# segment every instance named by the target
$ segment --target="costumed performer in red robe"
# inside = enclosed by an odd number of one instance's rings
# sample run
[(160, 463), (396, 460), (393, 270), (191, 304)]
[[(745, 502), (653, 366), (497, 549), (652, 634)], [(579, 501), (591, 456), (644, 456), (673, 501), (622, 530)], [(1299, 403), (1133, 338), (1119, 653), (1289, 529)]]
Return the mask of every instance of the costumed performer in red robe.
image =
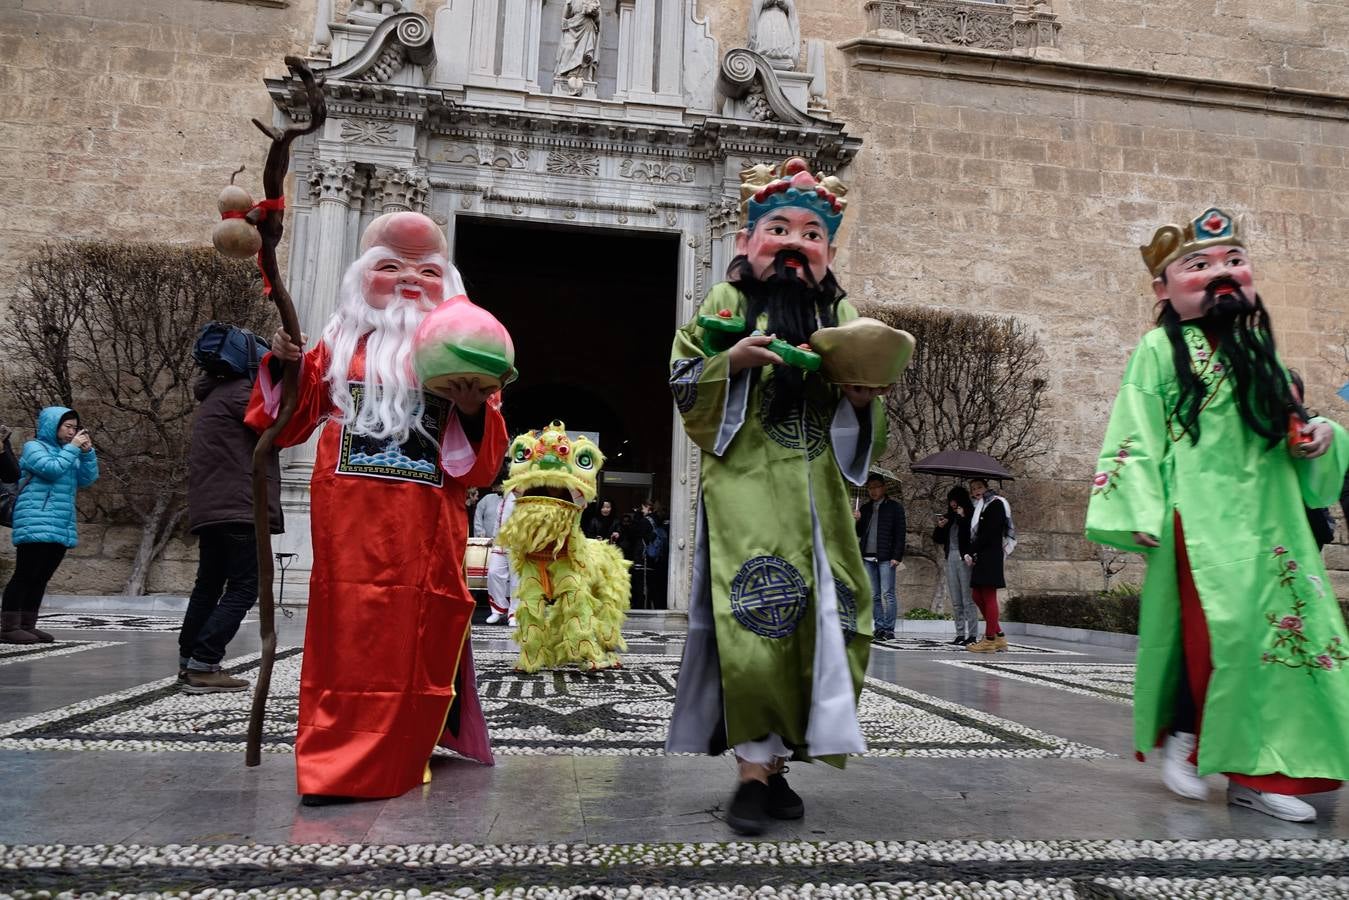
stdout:
[[(493, 761), (474, 682), (469, 627), (474, 605), (462, 569), (467, 537), (466, 488), (491, 485), (506, 451), (507, 435), (498, 396), (470, 379), (454, 379), (438, 396), (424, 392), (412, 366), (413, 338), (423, 318), (444, 301), (469, 305), (440, 227), (421, 213), (401, 212), (377, 217), (362, 235), (361, 254), (343, 277), (339, 304), (318, 345), (302, 354), (298, 408), (275, 442), (281, 447), (299, 444), (320, 428), (311, 484), (313, 562), (295, 748), (298, 789), (305, 805), (397, 796), (430, 779), (429, 758), (438, 742), (489, 765)], [(301, 359), (301, 347), (278, 329), (251, 400), (247, 422), (260, 431), (274, 421), (280, 398), (279, 367), (272, 358)]]

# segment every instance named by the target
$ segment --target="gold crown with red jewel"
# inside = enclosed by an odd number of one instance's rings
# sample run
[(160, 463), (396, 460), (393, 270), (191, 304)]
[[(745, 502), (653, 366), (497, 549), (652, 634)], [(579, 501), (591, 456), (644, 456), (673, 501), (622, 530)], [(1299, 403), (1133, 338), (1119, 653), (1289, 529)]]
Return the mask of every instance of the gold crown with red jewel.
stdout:
[(771, 210), (791, 206), (808, 209), (820, 216), (829, 233), (831, 244), (846, 207), (847, 188), (836, 176), (811, 175), (806, 159), (793, 157), (777, 165), (761, 164), (742, 170), (740, 191), (742, 214), (746, 227), (751, 230), (760, 218)]
[(1154, 277), (1160, 277), (1168, 265), (1186, 254), (1211, 247), (1227, 245), (1245, 248), (1245, 243), (1241, 236), (1241, 221), (1215, 207), (1211, 207), (1183, 226), (1170, 224), (1158, 227), (1150, 243), (1139, 248), (1146, 266)]

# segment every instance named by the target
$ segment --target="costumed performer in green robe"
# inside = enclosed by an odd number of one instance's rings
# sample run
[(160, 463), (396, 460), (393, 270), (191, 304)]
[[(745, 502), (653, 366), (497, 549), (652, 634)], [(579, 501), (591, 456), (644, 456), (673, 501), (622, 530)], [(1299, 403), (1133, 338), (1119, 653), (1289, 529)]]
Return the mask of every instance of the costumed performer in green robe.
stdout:
[(830, 270), (846, 190), (836, 178), (813, 177), (799, 158), (775, 167), (760, 165), (741, 173), (744, 222), (726, 281), (713, 287), (693, 321), (675, 333), (670, 383), (688, 435), (703, 452), (687, 640), (666, 751), (717, 755), (733, 747), (741, 779), (728, 810), (727, 823), (739, 833), (758, 834), (772, 818), (799, 818), (805, 806), (783, 777), (785, 759), (821, 758), (841, 768), (846, 755), (865, 751), (856, 713), (872, 636), (871, 594), (854, 527), (848, 484), (864, 485), (871, 460), (887, 443), (880, 396), (886, 389), (833, 384), (803, 369), (795, 351), (819, 328), (858, 318)]
[(1292, 396), (1237, 221), (1214, 207), (1183, 226), (1165, 225), (1141, 251), (1158, 299), (1158, 327), (1145, 336), (1128, 363), (1106, 434), (1087, 514), (1088, 539), (1148, 556), (1142, 599), (1134, 704), (1135, 742), (1139, 755), (1162, 742), (1165, 786), (1185, 798), (1203, 800), (1208, 792), (1202, 774), (1228, 774), (1228, 802), (1291, 821), (1313, 821), (1317, 810), (1299, 796), (1337, 789), (1349, 771), (1349, 636), (1303, 509), (1332, 503), (1349, 462), (1349, 438), (1340, 426), (1310, 416)]

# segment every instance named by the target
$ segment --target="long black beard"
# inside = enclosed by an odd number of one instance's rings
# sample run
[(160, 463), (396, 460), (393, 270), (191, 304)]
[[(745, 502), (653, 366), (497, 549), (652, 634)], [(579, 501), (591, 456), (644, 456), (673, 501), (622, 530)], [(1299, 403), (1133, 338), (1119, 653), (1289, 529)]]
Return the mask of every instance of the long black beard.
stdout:
[[(775, 256), (773, 271), (767, 279), (759, 279), (754, 273), (747, 257), (742, 255), (733, 259), (728, 268), (727, 277), (746, 296), (747, 306), (745, 318), (748, 329), (754, 330), (761, 314), (767, 313), (767, 332), (795, 346), (808, 342), (811, 335), (820, 328), (837, 325), (837, 306), (846, 295), (829, 270), (818, 284), (811, 275), (805, 257), (795, 251), (785, 250)], [(773, 392), (767, 415), (770, 422), (781, 423), (795, 419), (800, 413), (804, 399), (807, 377), (817, 377), (792, 366), (777, 366), (773, 373)], [(753, 378), (760, 378), (761, 370), (755, 369)]]
[[(1203, 317), (1195, 321), (1215, 344), (1215, 352), (1233, 383), (1233, 390), (1240, 418), (1254, 433), (1265, 439), (1270, 449), (1284, 440), (1290, 412), (1306, 414), (1299, 404), (1293, 402), (1287, 375), (1279, 361), (1267, 310), (1258, 294), (1250, 301), (1235, 281), (1229, 278), (1219, 278), (1207, 285)], [(1207, 389), (1194, 371), (1190, 351), (1182, 335), (1182, 321), (1169, 301), (1163, 301), (1158, 320), (1170, 339), (1181, 394), (1172, 411), (1172, 417), (1190, 437), (1193, 446), (1199, 442), (1201, 430), (1199, 415), (1207, 396)], [(1216, 292), (1226, 286), (1232, 293), (1220, 295)]]

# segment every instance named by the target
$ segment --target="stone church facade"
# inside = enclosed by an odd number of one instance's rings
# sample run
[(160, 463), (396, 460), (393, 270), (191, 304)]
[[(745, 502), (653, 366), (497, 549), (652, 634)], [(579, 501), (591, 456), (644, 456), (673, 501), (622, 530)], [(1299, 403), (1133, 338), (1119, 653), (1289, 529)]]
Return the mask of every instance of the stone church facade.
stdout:
[[(1049, 353), (1051, 454), (1009, 487), (1023, 540), (1008, 569), (1014, 590), (1079, 590), (1100, 586), (1100, 569), (1080, 532), (1086, 494), (1107, 412), (1128, 352), (1149, 325), (1150, 293), (1136, 250), (1155, 226), (1216, 203), (1246, 216), (1260, 279), (1287, 361), (1304, 372), (1320, 409), (1345, 421), (1347, 408), (1332, 395), (1347, 374), (1332, 362), (1349, 308), (1334, 292), (1349, 273), (1341, 247), (1349, 232), (1349, 8), (1334, 0), (1041, 0), (1016, 4), (955, 0), (223, 0), (144, 0), (110, 19), (96, 0), (16, 0), (0, 5), (0, 134), (6, 142), (0, 264), (8, 277), (35, 243), (55, 235), (206, 241), (218, 188), (240, 161), (253, 164), (262, 147), (246, 120), (303, 109), (279, 62), (284, 53), (308, 55), (327, 77), (328, 123), (294, 155), (288, 273), (307, 332), (321, 331), (364, 222), (391, 209), (421, 209), (443, 224), (453, 245), (462, 222), (487, 221), (666, 235), (679, 247), (668, 303), (670, 328), (687, 318), (730, 260), (740, 168), (798, 153), (851, 186), (836, 271), (854, 298), (1017, 316), (1035, 331)], [(683, 597), (698, 456), (676, 425), (670, 451), (671, 600)], [(65, 566), (55, 589), (113, 589), (128, 538), (95, 528), (79, 555), (98, 566)], [(307, 556), (307, 452), (298, 449), (286, 461), (288, 533), (281, 547)], [(150, 582), (159, 591), (190, 587), (192, 548), (176, 541)], [(936, 569), (915, 557), (900, 588), (909, 606), (928, 602)], [(1327, 556), (1345, 597), (1349, 554), (1342, 540)], [(582, 63), (559, 73), (560, 58)]]

